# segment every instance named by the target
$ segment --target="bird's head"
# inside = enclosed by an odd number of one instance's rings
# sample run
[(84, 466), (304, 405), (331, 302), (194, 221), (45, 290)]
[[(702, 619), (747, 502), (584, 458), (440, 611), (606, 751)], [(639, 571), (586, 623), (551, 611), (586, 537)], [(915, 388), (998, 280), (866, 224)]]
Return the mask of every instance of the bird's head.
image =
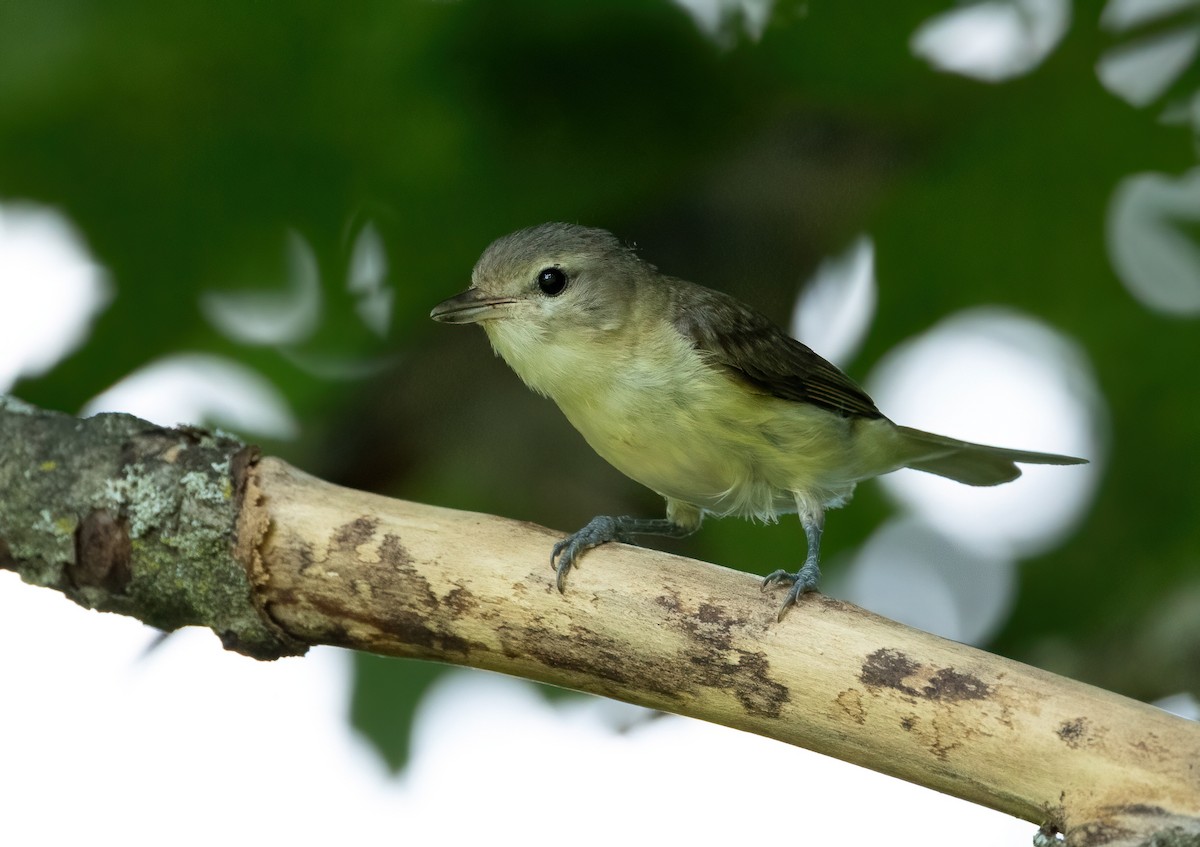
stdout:
[(548, 223), (511, 233), (491, 243), (473, 269), (472, 284), (466, 291), (437, 305), (431, 312), (432, 319), (447, 323), (480, 323), (495, 342), (499, 336), (514, 332), (549, 340), (566, 332), (590, 334), (619, 330), (633, 308), (637, 281), (653, 269), (605, 230), (563, 223)]

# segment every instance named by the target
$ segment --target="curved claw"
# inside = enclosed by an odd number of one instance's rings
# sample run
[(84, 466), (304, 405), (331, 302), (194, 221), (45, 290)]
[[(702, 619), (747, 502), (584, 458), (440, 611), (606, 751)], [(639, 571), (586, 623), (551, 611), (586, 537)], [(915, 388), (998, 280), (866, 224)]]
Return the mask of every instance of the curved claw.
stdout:
[(790, 583), (791, 587), (784, 599), (777, 615), (777, 621), (781, 621), (789, 608), (796, 604), (802, 594), (816, 590), (820, 577), (820, 569), (815, 559), (806, 562), (798, 572), (793, 574), (783, 570), (778, 570), (765, 577), (762, 586), (763, 590), (770, 586), (780, 583)]
[(587, 550), (611, 541), (629, 541), (622, 530), (617, 518), (606, 516), (597, 516), (580, 530), (555, 543), (550, 558), (551, 566), (556, 570), (556, 584), (560, 593), (565, 592), (565, 579), (568, 572), (575, 564), (580, 555)]
[(783, 569), (779, 569), (764, 577), (762, 582), (761, 589), (764, 593), (770, 587), (777, 583), (785, 583), (790, 585), (796, 581), (798, 575), (790, 573)]
[(576, 559), (582, 551), (575, 544), (577, 533), (556, 543), (553, 548), (550, 561), (552, 567), (556, 572), (556, 583), (559, 593), (565, 593), (565, 576), (574, 564)]

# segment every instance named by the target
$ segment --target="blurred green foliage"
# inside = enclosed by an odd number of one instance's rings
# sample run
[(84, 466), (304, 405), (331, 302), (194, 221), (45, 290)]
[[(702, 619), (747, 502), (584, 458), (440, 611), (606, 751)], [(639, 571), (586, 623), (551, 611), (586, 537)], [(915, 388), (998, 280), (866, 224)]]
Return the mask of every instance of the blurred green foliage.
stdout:
[[(645, 257), (674, 274), (730, 291), (786, 322), (800, 280), (862, 230), (876, 238), (881, 304), (866, 345), (851, 370), (859, 378), (892, 346), (959, 308), (998, 302), (1037, 315), (1080, 341), (1090, 355), (1111, 412), (1112, 453), (1095, 507), (1075, 537), (1041, 560), (1024, 563), (1017, 609), (993, 650), (1145, 699), (1200, 686), (1200, 523), (1197, 512), (1200, 335), (1195, 322), (1153, 314), (1133, 300), (1112, 272), (1105, 243), (1105, 214), (1115, 185), (1135, 171), (1181, 173), (1196, 163), (1191, 133), (1111, 96), (1097, 81), (1095, 62), (1114, 39), (1098, 25), (1098, 8), (1082, 3), (1064, 40), (1032, 74), (990, 85), (936, 71), (910, 52), (910, 34), (949, 2), (780, 3), (760, 41), (730, 31), (720, 47), (672, 3), (643, 0), (318, 3), (307, 0), (154, 4), (141, 0), (0, 2), (0, 200), (25, 199), (56, 206), (80, 227), (118, 292), (85, 346), (47, 375), (16, 387), (28, 401), (70, 411), (141, 364), (179, 349), (219, 353), (246, 363), (279, 385), (304, 424), (301, 440), (266, 447), (334, 481), (402, 497), (575, 528), (596, 513), (658, 514), (662, 503), (595, 457), (549, 403), (530, 395), (488, 349), (482, 333), (446, 330), (426, 320), (431, 305), (464, 287), (477, 254), (494, 238), (520, 226), (557, 219), (603, 226), (639, 243)], [(242, 346), (222, 337), (199, 311), (202, 292), (282, 288), (284, 235), (291, 228), (314, 247), (325, 295), (322, 326), (301, 352), (392, 362), (371, 378), (338, 382), (313, 376), (279, 348)], [(359, 660), (354, 721), (400, 766), (416, 697), (432, 679), (430, 668), (366, 657)], [(391, 336), (385, 345), (358, 322), (344, 284), (351, 237), (370, 219), (382, 234), (396, 293)], [(727, 520), (671, 549), (763, 571), (796, 560), (801, 531)], [(827, 560), (865, 539), (892, 507), (868, 484), (826, 535)]]

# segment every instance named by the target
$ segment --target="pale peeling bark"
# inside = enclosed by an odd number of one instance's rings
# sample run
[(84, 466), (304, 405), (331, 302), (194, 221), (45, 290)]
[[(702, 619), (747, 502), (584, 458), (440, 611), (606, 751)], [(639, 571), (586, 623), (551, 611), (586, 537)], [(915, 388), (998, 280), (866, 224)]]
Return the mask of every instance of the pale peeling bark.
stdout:
[[(1043, 833), (1064, 832), (1070, 845), (1200, 844), (1200, 726), (1138, 702), (927, 634), (820, 595), (808, 595), (779, 623), (777, 596), (761, 592), (756, 577), (668, 554), (615, 544), (592, 550), (569, 576), (565, 595), (556, 591), (548, 551), (560, 535), (534, 525), (400, 501), (329, 485), (274, 459), (259, 459), (224, 441), (233, 468), (227, 501), (208, 503), (229, 521), (232, 559), (244, 567), (241, 611), (222, 610), (222, 621), (260, 615), (260, 632), (277, 633), (274, 655), (322, 643), (490, 669), (732, 726), (828, 754), (1045, 825)], [(145, 592), (130, 594), (144, 567), (138, 544), (126, 553), (120, 542), (130, 525), (118, 502), (87, 543), (71, 508), (90, 515), (86, 496), (67, 509), (45, 504), (57, 525), (74, 533), (74, 544), (57, 543), (54, 568), (33, 552), (30, 539), (49, 531), (11, 526), (12, 514), (38, 515), (37, 503), (0, 511), (0, 564), (64, 591), (83, 603), (165, 623), (139, 610)], [(155, 461), (175, 464), (198, 437), (124, 419), (116, 439), (152, 439)], [(174, 579), (210, 587), (221, 566), (180, 554)], [(120, 563), (79, 589), (77, 554), (91, 544), (102, 559)], [(118, 458), (144, 454), (126, 449), (105, 472), (128, 481), (132, 472)], [(180, 621), (215, 626), (199, 607), (180, 616)], [(21, 467), (37, 469), (45, 463), (33, 449), (20, 454)], [(252, 651), (226, 631), (227, 646), (271, 656), (260, 639)], [(6, 448), (0, 451), (0, 480), (6, 472)], [(204, 505), (184, 498), (190, 511)]]
[(556, 591), (548, 552), (559, 535), (535, 525), (393, 500), (329, 485), (271, 458), (261, 461), (253, 474), (240, 533), (267, 613), (286, 631), (301, 640), (485, 668), (590, 692), (743, 729), (853, 762), (1066, 832), (1069, 844), (1143, 844), (1148, 834), (1178, 827), (1180, 834), (1200, 834), (1200, 726), (1144, 704), (922, 632), (823, 596), (809, 595), (781, 622), (776, 621), (778, 598), (761, 592), (756, 577), (668, 554), (617, 544), (594, 549), (570, 575), (565, 595)]

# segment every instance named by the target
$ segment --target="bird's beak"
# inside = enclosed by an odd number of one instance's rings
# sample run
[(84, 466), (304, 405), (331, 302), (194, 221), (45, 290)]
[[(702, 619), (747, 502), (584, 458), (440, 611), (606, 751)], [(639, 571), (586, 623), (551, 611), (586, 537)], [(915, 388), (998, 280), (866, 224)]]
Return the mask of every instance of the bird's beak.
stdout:
[(518, 301), (513, 297), (488, 297), (477, 288), (470, 288), (465, 291), (438, 304), (430, 313), (431, 318), (444, 323), (457, 324), (473, 323), (495, 317), (500, 317), (503, 313), (503, 308)]

